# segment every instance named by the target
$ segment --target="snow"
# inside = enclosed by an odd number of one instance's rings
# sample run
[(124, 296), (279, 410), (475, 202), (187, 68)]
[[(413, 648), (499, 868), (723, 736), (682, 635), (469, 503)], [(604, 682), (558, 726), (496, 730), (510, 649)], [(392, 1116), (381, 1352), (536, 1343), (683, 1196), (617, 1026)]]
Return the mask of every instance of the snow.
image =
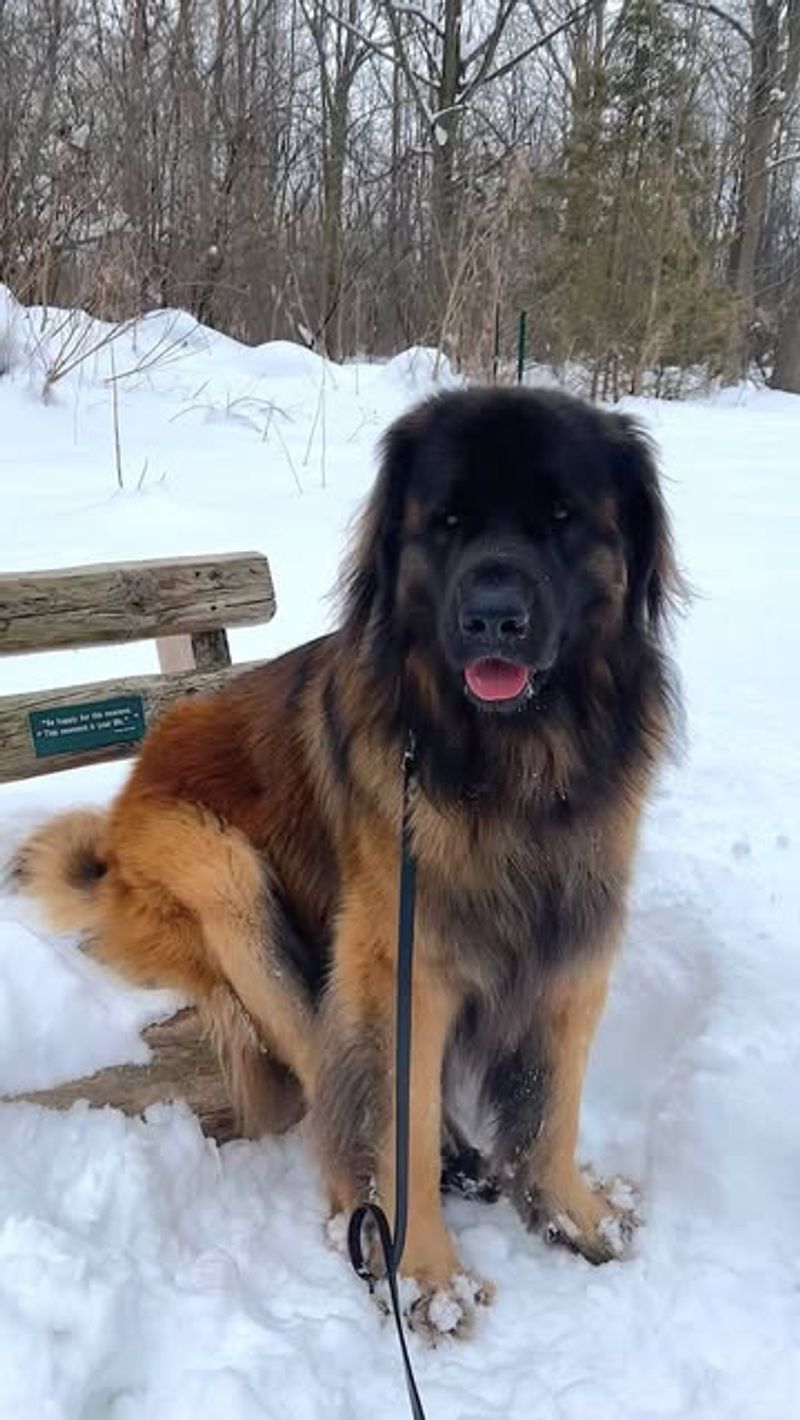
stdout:
[[(665, 772), (644, 830), (627, 943), (593, 1056), (582, 1123), (581, 1154), (601, 1174), (635, 1181), (641, 1222), (631, 1258), (598, 1269), (523, 1232), (507, 1204), (447, 1202), (465, 1268), (498, 1286), (469, 1340), (411, 1349), (429, 1420), (787, 1420), (800, 1388), (800, 1143), (795, 1086), (800, 1070), (798, 907), (800, 500), (796, 463), (800, 399), (743, 388), (697, 403), (629, 402), (660, 441), (680, 552), (697, 596), (677, 635), (688, 705), (689, 752)], [(143, 1121), (78, 1105), (62, 1116), (16, 1102), (0, 1106), (0, 1417), (4, 1420), (273, 1420), (400, 1420), (408, 1414), (395, 1336), (332, 1244), (304, 1127), (286, 1139), (213, 1146), (181, 1105), (154, 1106)], [(387, 422), (441, 376), (432, 352), (407, 352), (387, 364), (333, 366), (285, 342), (251, 351), (173, 311), (117, 331), (66, 313), (21, 312), (0, 290), (0, 462), (4, 493), (0, 564), (12, 571), (80, 562), (258, 548), (270, 556), (279, 600), (274, 622), (232, 635), (236, 659), (273, 655), (331, 623), (331, 586), (354, 510), (370, 482), (376, 442)], [(25, 903), (0, 897), (0, 1093), (45, 1086), (110, 1063), (143, 1058), (140, 1025), (170, 1010), (171, 998), (129, 989), (42, 928)], [(33, 823), (68, 804), (106, 803), (126, 771), (107, 765), (0, 790), (0, 854), (5, 855)], [(0, 661), (0, 691), (7, 692), (154, 668), (154, 648), (144, 645)], [(65, 331), (86, 355), (41, 398), (48, 372), (63, 354)], [(124, 490), (117, 490), (109, 374), (117, 379)]]

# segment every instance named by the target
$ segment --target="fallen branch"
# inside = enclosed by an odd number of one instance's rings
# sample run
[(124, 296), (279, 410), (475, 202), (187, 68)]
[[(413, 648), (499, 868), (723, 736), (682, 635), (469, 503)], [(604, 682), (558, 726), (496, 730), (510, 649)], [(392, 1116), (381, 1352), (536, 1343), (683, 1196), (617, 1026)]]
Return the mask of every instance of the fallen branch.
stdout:
[(197, 1116), (204, 1133), (221, 1143), (238, 1136), (233, 1114), (214, 1050), (205, 1033), (195, 1009), (187, 1008), (168, 1020), (151, 1025), (142, 1034), (152, 1053), (152, 1060), (145, 1064), (112, 1067), (53, 1088), (0, 1097), (2, 1103), (23, 1101), (63, 1111), (79, 1101), (87, 1101), (91, 1107), (113, 1106), (130, 1115), (139, 1115), (151, 1104), (179, 1099), (185, 1101)]

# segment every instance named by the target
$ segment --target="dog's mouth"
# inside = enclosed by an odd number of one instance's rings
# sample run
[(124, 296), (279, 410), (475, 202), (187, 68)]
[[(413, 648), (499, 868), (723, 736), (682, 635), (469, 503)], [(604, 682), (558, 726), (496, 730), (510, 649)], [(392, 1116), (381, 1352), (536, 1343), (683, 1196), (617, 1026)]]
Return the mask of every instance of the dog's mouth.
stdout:
[(464, 670), (465, 686), (471, 698), (478, 703), (506, 708), (533, 695), (538, 674), (527, 666), (497, 657), (483, 657), (467, 665)]

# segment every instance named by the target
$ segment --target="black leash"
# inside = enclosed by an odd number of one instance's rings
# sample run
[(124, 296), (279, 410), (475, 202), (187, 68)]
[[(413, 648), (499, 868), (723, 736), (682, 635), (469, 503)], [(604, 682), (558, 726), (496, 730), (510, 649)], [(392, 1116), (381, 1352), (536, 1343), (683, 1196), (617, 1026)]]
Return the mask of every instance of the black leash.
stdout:
[(403, 784), (396, 996), (395, 1123), (395, 1213), (393, 1234), (385, 1213), (379, 1205), (369, 1202), (355, 1209), (349, 1221), (348, 1246), (351, 1263), (357, 1275), (374, 1288), (376, 1280), (363, 1253), (363, 1227), (368, 1218), (375, 1224), (383, 1257), (394, 1319), (401, 1350), (413, 1420), (426, 1420), (412, 1369), (403, 1325), (398, 1286), (398, 1272), (406, 1237), (408, 1210), (408, 1170), (410, 1119), (410, 1073), (412, 1018), (412, 990), (416, 864), (411, 844), (410, 810), (411, 792), (415, 781), (416, 747), (413, 732), (409, 732), (403, 756)]

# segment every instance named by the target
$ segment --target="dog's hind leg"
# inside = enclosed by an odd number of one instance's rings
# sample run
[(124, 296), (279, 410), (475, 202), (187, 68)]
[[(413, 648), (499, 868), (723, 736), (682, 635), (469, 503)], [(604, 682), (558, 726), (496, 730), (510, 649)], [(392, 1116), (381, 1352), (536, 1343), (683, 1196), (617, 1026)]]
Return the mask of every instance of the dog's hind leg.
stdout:
[[(268, 869), (246, 836), (195, 805), (148, 798), (128, 804), (111, 819), (109, 888), (118, 904), (118, 915), (130, 923), (137, 905), (145, 917), (158, 908), (162, 924), (183, 922), (184, 937), (191, 926), (194, 940), (181, 942), (181, 964), (172, 960), (171, 934), (163, 932), (146, 943), (134, 932), (126, 943), (110, 941), (107, 955), (131, 975), (181, 987), (181, 973), (195, 976), (196, 986), (187, 988), (213, 1018), (217, 1040), (231, 1043), (232, 1058), (248, 1064), (237, 1067), (243, 1083), (255, 1065), (247, 1048), (247, 1020), (226, 996), (214, 995), (215, 989), (225, 985), (250, 1019), (260, 1042), (299, 1080), (307, 1101), (312, 1097), (316, 1075), (316, 1018), (312, 994), (281, 942), (285, 929), (282, 909)], [(186, 969), (189, 952), (195, 955), (189, 973)]]
[(241, 1135), (248, 1138), (257, 1138), (267, 1133), (281, 1134), (298, 1122), (306, 1110), (301, 1086), (292, 1071), (273, 1055), (238, 999), (227, 985), (221, 984), (214, 987), (200, 1009), (214, 1044)]

